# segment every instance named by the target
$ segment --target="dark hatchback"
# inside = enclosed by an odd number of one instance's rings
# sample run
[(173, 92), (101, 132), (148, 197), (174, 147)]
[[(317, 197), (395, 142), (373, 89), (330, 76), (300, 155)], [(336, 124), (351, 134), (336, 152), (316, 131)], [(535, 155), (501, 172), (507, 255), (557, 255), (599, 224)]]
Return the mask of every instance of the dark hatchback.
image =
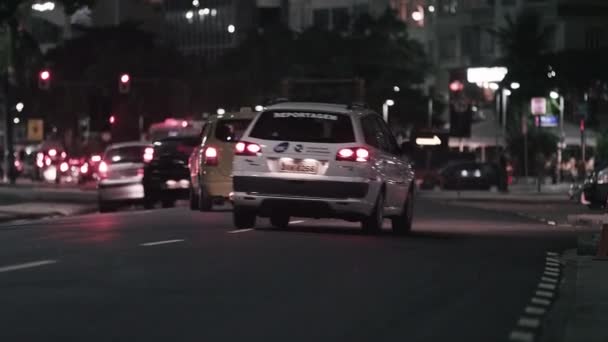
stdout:
[(428, 174), (423, 180), (420, 188), (427, 189), (438, 188), (448, 190), (488, 190), (493, 187), (497, 187), (499, 183), (499, 175), (497, 166), (491, 163), (469, 162), (456, 162), (447, 165), (434, 174)]
[(154, 150), (153, 155), (147, 156), (147, 163), (144, 170), (144, 177), (143, 182), (145, 195), (144, 204), (146, 208), (152, 208), (156, 203), (160, 201), (163, 207), (174, 207), (177, 200), (188, 199), (190, 186), (189, 182), (190, 176), (188, 164), (188, 160), (190, 155), (194, 149), (200, 142), (200, 137), (189, 137), (173, 137), (167, 138), (154, 142)]

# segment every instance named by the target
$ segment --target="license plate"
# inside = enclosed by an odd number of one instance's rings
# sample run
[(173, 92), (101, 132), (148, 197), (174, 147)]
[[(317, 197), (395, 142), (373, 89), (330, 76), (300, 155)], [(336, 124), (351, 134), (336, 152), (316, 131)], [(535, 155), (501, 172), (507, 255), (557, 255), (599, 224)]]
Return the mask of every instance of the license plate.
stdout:
[(316, 162), (306, 162), (295, 160), (296, 161), (280, 160), (280, 171), (283, 172), (296, 173), (317, 174), (318, 166)]

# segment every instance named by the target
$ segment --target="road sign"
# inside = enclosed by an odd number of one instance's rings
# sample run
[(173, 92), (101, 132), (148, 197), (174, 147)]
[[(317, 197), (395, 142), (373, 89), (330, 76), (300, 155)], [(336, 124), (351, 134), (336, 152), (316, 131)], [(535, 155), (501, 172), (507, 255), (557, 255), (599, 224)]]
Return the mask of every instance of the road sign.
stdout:
[(27, 139), (30, 141), (42, 141), (44, 138), (44, 125), (43, 120), (39, 119), (30, 119), (28, 120), (28, 124)]
[(540, 116), (540, 127), (557, 127), (559, 123), (559, 121), (557, 117), (553, 115), (542, 115), (544, 116)]
[(547, 106), (547, 102), (546, 98), (542, 97), (535, 97), (531, 99), (531, 114), (534, 115), (545, 115), (546, 113)]

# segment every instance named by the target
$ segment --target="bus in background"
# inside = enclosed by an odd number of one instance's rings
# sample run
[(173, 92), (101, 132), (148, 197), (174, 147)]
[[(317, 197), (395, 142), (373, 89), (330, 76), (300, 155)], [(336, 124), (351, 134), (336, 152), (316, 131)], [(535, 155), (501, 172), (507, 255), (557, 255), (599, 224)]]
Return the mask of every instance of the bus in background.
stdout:
[(162, 122), (152, 124), (148, 131), (148, 138), (147, 140), (152, 142), (171, 137), (178, 137), (199, 136), (204, 125), (205, 121), (190, 120), (184, 119), (169, 118)]

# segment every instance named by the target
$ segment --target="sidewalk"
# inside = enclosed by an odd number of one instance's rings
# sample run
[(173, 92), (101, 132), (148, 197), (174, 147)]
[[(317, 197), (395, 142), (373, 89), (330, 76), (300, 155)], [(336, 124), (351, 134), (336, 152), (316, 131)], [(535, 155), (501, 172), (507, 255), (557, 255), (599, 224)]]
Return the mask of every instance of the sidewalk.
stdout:
[(417, 194), (425, 198), (448, 200), (483, 201), (513, 202), (524, 203), (531, 202), (536, 203), (545, 202), (557, 202), (561, 203), (570, 202), (566, 192), (545, 192), (519, 191), (511, 190), (507, 193), (505, 193), (494, 191), (468, 191), (446, 191), (420, 190)]
[(97, 210), (97, 206), (92, 203), (68, 203), (46, 202), (27, 202), (29, 203), (24, 203), (0, 206), (0, 223), (2, 223), (19, 220), (32, 219), (37, 219), (46, 217), (61, 216), (69, 216), (90, 213)]

